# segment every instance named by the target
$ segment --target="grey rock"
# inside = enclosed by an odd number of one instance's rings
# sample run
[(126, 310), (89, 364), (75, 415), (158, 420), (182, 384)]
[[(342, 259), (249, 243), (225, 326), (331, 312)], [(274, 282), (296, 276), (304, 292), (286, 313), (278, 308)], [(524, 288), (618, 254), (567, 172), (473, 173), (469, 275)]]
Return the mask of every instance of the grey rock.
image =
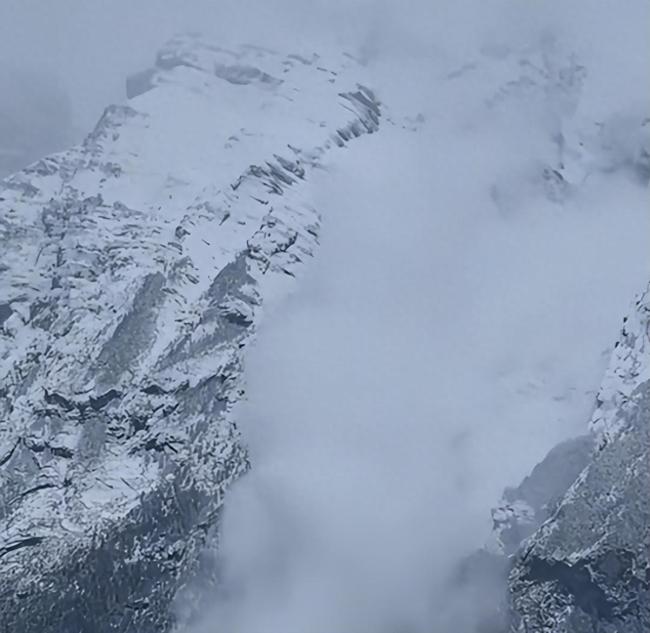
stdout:
[(493, 525), (500, 549), (507, 556), (514, 554), (519, 548), (523, 541), (551, 516), (571, 485), (588, 464), (594, 449), (594, 438), (590, 434), (567, 440), (554, 447), (523, 481), (519, 486), (505, 489), (501, 504), (492, 511)]
[(554, 513), (525, 541), (515, 557), (510, 579), (511, 600), (514, 612), (513, 629), (521, 633), (640, 633), (650, 630), (650, 372), (650, 287), (635, 302), (635, 310), (626, 320), (600, 393), (592, 424), (598, 449), (563, 497)]

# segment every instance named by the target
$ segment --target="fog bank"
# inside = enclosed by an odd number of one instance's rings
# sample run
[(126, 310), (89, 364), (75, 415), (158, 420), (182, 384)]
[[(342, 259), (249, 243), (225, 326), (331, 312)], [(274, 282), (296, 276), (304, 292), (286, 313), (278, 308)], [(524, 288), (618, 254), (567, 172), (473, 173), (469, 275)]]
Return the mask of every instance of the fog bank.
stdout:
[[(645, 99), (641, 82), (614, 95), (608, 90), (617, 65), (598, 65), (604, 54), (591, 48), (589, 39), (607, 36), (618, 15), (595, 12), (590, 23), (584, 6), (576, 2), (569, 14), (522, 15), (529, 39), (523, 48), (540, 46), (563, 63), (577, 49), (589, 71), (578, 98), (548, 91), (486, 107), (486, 102), (500, 87), (499, 71), (481, 69), (465, 81), (446, 83), (440, 78), (462, 57), (494, 69), (483, 61), (503, 54), (494, 43), (522, 46), (517, 21), (492, 29), (493, 15), (467, 25), (452, 11), (454, 31), (445, 35), (446, 49), (429, 48), (422, 31), (435, 22), (432, 16), (418, 28), (391, 31), (396, 42), (407, 33), (417, 33), (421, 45), (378, 49), (370, 56), (368, 70), (385, 101), (425, 121), (412, 133), (389, 125), (334, 157), (314, 186), (314, 201), (324, 218), (322, 246), (295, 296), (266, 322), (247, 364), (248, 394), (239, 416), (254, 468), (234, 488), (226, 501), (222, 545), (223, 582), (215, 608), (196, 631), (247, 633), (408, 633), (473, 631), (483, 614), (449, 592), (449, 577), (461, 557), (484, 543), (490, 532), (489, 511), (505, 485), (516, 483), (556, 442), (585, 430), (610, 347), (630, 300), (649, 273), (647, 190), (623, 169), (596, 170), (561, 202), (540, 187), (536, 174), (557, 160), (557, 135), (574, 116), (590, 116), (598, 111), (625, 118)], [(564, 40), (579, 23), (587, 30), (580, 38)], [(471, 40), (486, 24), (485, 35), (472, 45)]]

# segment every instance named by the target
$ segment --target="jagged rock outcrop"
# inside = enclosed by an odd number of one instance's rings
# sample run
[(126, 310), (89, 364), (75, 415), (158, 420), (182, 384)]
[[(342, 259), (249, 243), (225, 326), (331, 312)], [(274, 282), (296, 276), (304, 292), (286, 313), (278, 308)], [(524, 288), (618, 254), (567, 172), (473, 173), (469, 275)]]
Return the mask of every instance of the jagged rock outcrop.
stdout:
[(460, 565), (454, 585), (478, 611), (477, 631), (491, 633), (638, 633), (650, 630), (650, 286), (636, 300), (632, 314), (624, 319), (624, 325), (599, 391), (588, 434), (565, 441), (554, 447), (519, 486), (506, 489), (499, 505), (492, 511), (493, 533), (486, 547), (470, 556)]
[(570, 486), (589, 463), (594, 447), (594, 439), (590, 434), (566, 440), (552, 449), (546, 456), (517, 487), (510, 487), (505, 490), (501, 504), (492, 511), (493, 528), (498, 552), (507, 556), (514, 554), (519, 548), (522, 542), (553, 514)]
[(591, 433), (566, 440), (553, 448), (522, 482), (519, 486), (506, 488), (499, 504), (492, 511), (493, 530), (486, 545), (462, 560), (452, 578), (451, 591), (462, 595), (463, 604), (471, 604), (471, 624), (464, 627), (477, 633), (506, 633), (514, 620), (509, 595), (509, 577), (523, 543), (550, 517), (554, 514), (568, 489), (589, 463), (595, 447), (595, 441)]
[(232, 408), (242, 394), (241, 358), (265, 307), (285, 294), (318, 244), (319, 213), (308, 204), (309, 175), (326, 153), (380, 127), (380, 104), (372, 91), (358, 83), (359, 65), (348, 55), (336, 60), (282, 55), (252, 47), (226, 52), (192, 36), (171, 41), (158, 56), (155, 67), (129, 80), (129, 104), (110, 106), (81, 146), (44, 159), (2, 182), (0, 189), (0, 471), (0, 631), (13, 633), (158, 632), (168, 630), (175, 619), (169, 604), (203, 564), (199, 552), (216, 527), (224, 491), (248, 466), (233, 419)]
[(525, 541), (515, 557), (510, 578), (510, 587), (514, 616), (513, 630), (523, 633), (640, 633), (650, 630), (650, 285), (636, 302), (634, 311), (625, 321), (621, 336), (616, 345), (608, 371), (598, 396), (598, 403), (591, 425), (597, 447), (586, 466), (565, 493), (551, 516)]

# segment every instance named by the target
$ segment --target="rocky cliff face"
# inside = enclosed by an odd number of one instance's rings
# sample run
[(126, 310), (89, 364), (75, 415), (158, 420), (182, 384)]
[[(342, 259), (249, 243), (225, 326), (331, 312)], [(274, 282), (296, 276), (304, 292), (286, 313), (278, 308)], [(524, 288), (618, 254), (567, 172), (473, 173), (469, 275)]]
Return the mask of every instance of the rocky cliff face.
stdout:
[(636, 300), (631, 314), (626, 318), (598, 396), (588, 435), (566, 441), (554, 448), (518, 487), (506, 489), (501, 505), (493, 511), (495, 545), (469, 561), (476, 568), (479, 560), (489, 560), (491, 577), (500, 576), (508, 587), (509, 599), (497, 599), (496, 612), (487, 610), (497, 622), (495, 630), (522, 633), (639, 633), (650, 629), (650, 290), (649, 286)]
[(632, 314), (626, 319), (598, 398), (598, 404), (591, 424), (596, 446), (585, 467), (570, 485), (551, 515), (523, 545), (515, 557), (510, 582), (517, 631), (547, 633), (639, 633), (650, 630), (650, 286), (636, 301)]
[(190, 36), (171, 41), (160, 53), (153, 68), (128, 80), (129, 104), (109, 107), (82, 145), (42, 160), (3, 182), (0, 192), (0, 419), (0, 631), (25, 632), (165, 631), (172, 625), (171, 601), (203, 566), (199, 553), (207, 538), (213, 539), (225, 488), (249, 466), (230, 412), (244, 390), (239, 363), (265, 307), (287, 292), (318, 243), (319, 213), (307, 204), (310, 173), (326, 153), (379, 129), (382, 109), (372, 90), (358, 84), (358, 64), (349, 56), (334, 60), (281, 55), (251, 47), (227, 52)]

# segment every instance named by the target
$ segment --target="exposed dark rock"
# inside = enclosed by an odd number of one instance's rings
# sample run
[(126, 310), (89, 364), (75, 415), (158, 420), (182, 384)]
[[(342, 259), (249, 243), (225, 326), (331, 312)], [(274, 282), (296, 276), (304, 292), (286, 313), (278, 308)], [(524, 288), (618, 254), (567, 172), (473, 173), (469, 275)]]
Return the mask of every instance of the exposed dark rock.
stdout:
[(510, 585), (515, 627), (520, 633), (639, 633), (650, 630), (650, 382), (648, 376), (650, 340), (650, 287), (637, 301), (631, 318), (627, 318), (599, 396), (592, 425), (599, 448), (591, 454), (587, 464), (563, 496), (552, 515), (524, 542), (515, 556)]

